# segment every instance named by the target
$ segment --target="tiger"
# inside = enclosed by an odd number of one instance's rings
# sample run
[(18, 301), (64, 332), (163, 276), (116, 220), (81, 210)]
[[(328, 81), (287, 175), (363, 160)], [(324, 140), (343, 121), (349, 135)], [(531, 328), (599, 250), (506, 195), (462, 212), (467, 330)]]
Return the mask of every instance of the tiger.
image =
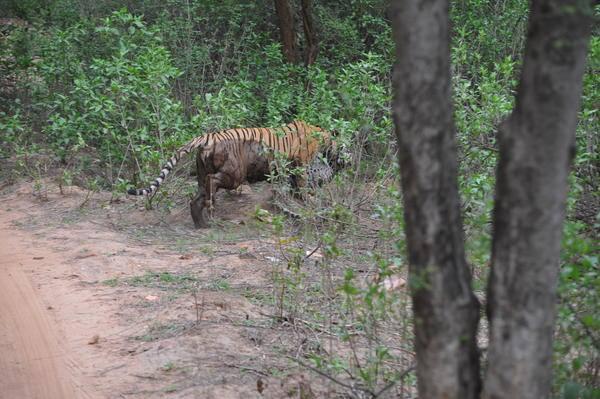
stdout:
[[(234, 128), (206, 134), (193, 139), (178, 149), (162, 168), (158, 177), (146, 188), (138, 189), (132, 188), (127, 191), (131, 195), (153, 195), (183, 156), (197, 150), (196, 163), (198, 187), (198, 193), (190, 202), (190, 212), (196, 228), (208, 228), (207, 213), (212, 214), (214, 208), (215, 194), (220, 189), (236, 190), (244, 182), (251, 183), (264, 180), (269, 176), (276, 153), (282, 154), (294, 167), (304, 167), (311, 164), (318, 154), (331, 154), (335, 152), (335, 142), (328, 131), (300, 120), (296, 120), (284, 126), (273, 128)], [(306, 186), (307, 175), (296, 178), (296, 186)]]

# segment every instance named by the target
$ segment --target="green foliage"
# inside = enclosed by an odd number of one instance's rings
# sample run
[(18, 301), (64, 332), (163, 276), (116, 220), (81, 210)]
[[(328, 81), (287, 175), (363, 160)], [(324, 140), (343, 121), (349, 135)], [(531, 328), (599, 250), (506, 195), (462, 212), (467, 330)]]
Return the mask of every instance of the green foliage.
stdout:
[[(580, 222), (567, 221), (564, 228), (563, 249), (561, 256), (561, 268), (559, 289), (560, 301), (557, 328), (557, 339), (555, 343), (556, 371), (556, 384), (562, 387), (563, 397), (593, 397), (593, 392), (599, 393), (592, 388), (599, 372), (598, 367), (598, 351), (600, 343), (600, 319), (597, 311), (600, 300), (600, 265), (598, 256), (600, 249), (597, 242), (586, 236), (585, 232), (586, 226)], [(574, 391), (578, 391), (580, 396), (571, 396)]]
[(12, 154), (19, 153), (25, 145), (25, 144), (28, 139), (28, 128), (23, 124), (22, 117), (19, 111), (11, 115), (0, 111), (0, 131), (2, 134), (0, 144), (0, 156), (8, 157)]
[(598, 107), (600, 103), (600, 36), (592, 36), (590, 43), (590, 48), (588, 57), (587, 72), (584, 76), (583, 83), (583, 91), (581, 111), (579, 115), (579, 122), (577, 132), (577, 154), (574, 162), (577, 171), (576, 176), (581, 179), (583, 184), (590, 188), (596, 195), (600, 195), (598, 184), (600, 180), (600, 171), (598, 165), (600, 165), (600, 137), (597, 132), (600, 132), (600, 117)]
[[(507, 58), (503, 62), (493, 65), (493, 69), (489, 70), (483, 66), (479, 68), (479, 82), (475, 83), (463, 76), (454, 75), (454, 87), (455, 121), (458, 134), (460, 165), (459, 184), (463, 201), (463, 209), (468, 259), (476, 265), (487, 266), (490, 260), (491, 234), (490, 230), (495, 181), (494, 175), (497, 158), (496, 134), (499, 124), (511, 111), (513, 104), (513, 91), (516, 85), (514, 77), (514, 62)], [(460, 54), (460, 43), (453, 53)], [(454, 64), (460, 62), (455, 59)]]
[(389, 104), (391, 93), (385, 82), (389, 75), (390, 67), (381, 57), (374, 54), (365, 54), (364, 59), (328, 73), (320, 62), (307, 68), (285, 63), (282, 58), (279, 44), (273, 44), (250, 55), (247, 68), (242, 68), (236, 77), (226, 81), (216, 93), (207, 93), (202, 97), (196, 97), (194, 102), (199, 109), (193, 120), (193, 125), (200, 130), (212, 130), (235, 126), (277, 126), (297, 118), (340, 132), (342, 141), (351, 142), (359, 129), (367, 129), (371, 140), (386, 141), (391, 124), (388, 107), (382, 109), (381, 104)]
[(453, 57), (458, 58), (460, 63), (455, 63), (455, 67), (458, 73), (476, 82), (480, 79), (480, 67), (490, 70), (499, 60), (509, 59), (515, 61), (519, 59), (524, 43), (529, 4), (527, 0), (508, 0), (491, 2), (483, 0), (454, 0), (451, 6), (451, 18), (454, 28), (454, 41), (455, 45)]
[[(160, 160), (186, 138), (187, 132), (180, 103), (170, 97), (171, 81), (179, 75), (179, 71), (174, 67), (169, 53), (155, 30), (147, 28), (140, 17), (135, 17), (124, 11), (119, 11), (104, 20), (103, 24), (90, 31), (90, 27), (79, 25), (55, 33), (57, 42), (45, 48), (41, 68), (45, 81), (51, 106), (49, 122), (46, 130), (50, 143), (61, 158), (68, 161), (71, 157), (83, 151), (92, 151), (106, 164), (108, 171), (105, 177), (113, 184), (117, 182), (123, 171), (130, 171), (135, 167), (143, 177), (154, 174)], [(96, 45), (104, 50), (87, 64), (82, 63), (77, 51), (83, 37), (91, 34), (96, 36)]]
[[(600, 372), (600, 319), (598, 313), (598, 305), (600, 301), (600, 265), (598, 257), (600, 249), (596, 238), (600, 224), (598, 208), (594, 206), (594, 198), (600, 197), (599, 180), (599, 139), (597, 133), (600, 129), (597, 106), (600, 101), (600, 37), (592, 36), (590, 44), (587, 72), (584, 76), (582, 104), (576, 136), (577, 144), (577, 153), (574, 161), (575, 169), (570, 178), (571, 189), (568, 200), (568, 218), (564, 226), (561, 256), (561, 269), (559, 287), (560, 296), (555, 346), (555, 385), (562, 398), (597, 398), (600, 394), (597, 378)], [(573, 217), (578, 215), (579, 221)]]

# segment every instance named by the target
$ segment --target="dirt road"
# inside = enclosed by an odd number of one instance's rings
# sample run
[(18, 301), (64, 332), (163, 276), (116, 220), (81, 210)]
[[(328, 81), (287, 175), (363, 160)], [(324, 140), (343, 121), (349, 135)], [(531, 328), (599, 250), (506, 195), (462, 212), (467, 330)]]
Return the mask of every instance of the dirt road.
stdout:
[(83, 398), (90, 397), (80, 388), (81, 383), (76, 380), (76, 367), (64, 347), (45, 306), (40, 300), (25, 271), (36, 269), (42, 263), (47, 267), (58, 261), (52, 254), (29, 246), (23, 241), (23, 233), (18, 232), (11, 225), (13, 216), (5, 211), (0, 211), (0, 353), (0, 398)]
[(186, 203), (179, 204), (168, 212), (148, 211), (130, 198), (111, 203), (111, 193), (90, 193), (77, 187), (59, 188), (48, 182), (42, 196), (26, 181), (0, 190), (0, 399), (108, 398), (255, 399), (293, 397), (335, 397), (335, 388), (281, 356), (282, 347), (291, 352), (304, 345), (320, 346), (301, 329), (274, 322), (272, 305), (273, 275), (280, 255), (270, 236), (252, 224), (255, 206), (268, 201), (270, 190), (257, 186), (240, 196), (221, 193), (217, 217), (222, 225), (202, 231), (193, 230)]
[[(241, 378), (238, 366), (252, 368), (266, 356), (254, 343), (255, 336), (242, 324), (251, 316), (259, 318), (255, 307), (238, 294), (214, 291), (200, 292), (198, 304), (189, 296), (191, 280), (200, 290), (200, 284), (215, 285), (226, 276), (239, 276), (239, 285), (266, 284), (254, 274), (249, 278), (239, 269), (253, 267), (248, 259), (241, 259), (237, 241), (226, 250), (228, 258), (177, 252), (147, 244), (147, 235), (133, 240), (116, 224), (134, 225), (147, 216), (144, 212), (132, 211), (132, 202), (112, 207), (107, 205), (109, 196), (101, 194), (89, 202), (86, 191), (71, 187), (63, 194), (53, 186), (42, 198), (32, 196), (30, 184), (11, 186), (0, 194), (0, 399), (141, 398), (187, 397), (198, 398), (237, 398), (244, 392), (256, 392), (256, 376), (250, 373)], [(188, 222), (189, 217), (178, 212), (174, 216)], [(241, 209), (237, 197), (231, 205)], [(184, 224), (180, 219), (175, 226)], [(255, 255), (250, 260), (257, 263)]]

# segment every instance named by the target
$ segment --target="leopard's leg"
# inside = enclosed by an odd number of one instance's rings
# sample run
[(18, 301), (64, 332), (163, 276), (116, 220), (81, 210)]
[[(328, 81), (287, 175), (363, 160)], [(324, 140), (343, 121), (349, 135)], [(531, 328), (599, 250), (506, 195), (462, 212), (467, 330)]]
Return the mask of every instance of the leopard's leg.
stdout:
[(293, 181), (292, 189), (292, 193), (295, 198), (304, 199), (304, 195), (306, 191), (308, 180), (308, 173), (305, 167), (302, 172), (294, 176)]

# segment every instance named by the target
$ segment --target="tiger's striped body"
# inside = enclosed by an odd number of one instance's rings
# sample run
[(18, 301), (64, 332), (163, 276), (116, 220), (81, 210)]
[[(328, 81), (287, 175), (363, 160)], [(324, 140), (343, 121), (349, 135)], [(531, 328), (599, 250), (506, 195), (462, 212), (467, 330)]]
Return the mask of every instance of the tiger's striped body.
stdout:
[(191, 202), (191, 211), (196, 227), (206, 227), (205, 210), (213, 208), (215, 192), (220, 188), (235, 189), (245, 182), (253, 182), (265, 179), (270, 172), (270, 165), (275, 152), (282, 154), (292, 162), (293, 166), (304, 166), (312, 162), (316, 155), (332, 143), (329, 133), (318, 127), (309, 125), (301, 121), (296, 121), (279, 128), (251, 128), (230, 129), (197, 137), (179, 149), (163, 168), (159, 176), (147, 189), (130, 189), (128, 193), (134, 195), (151, 195), (155, 192), (182, 157), (196, 149), (198, 150), (196, 162), (199, 193)]

